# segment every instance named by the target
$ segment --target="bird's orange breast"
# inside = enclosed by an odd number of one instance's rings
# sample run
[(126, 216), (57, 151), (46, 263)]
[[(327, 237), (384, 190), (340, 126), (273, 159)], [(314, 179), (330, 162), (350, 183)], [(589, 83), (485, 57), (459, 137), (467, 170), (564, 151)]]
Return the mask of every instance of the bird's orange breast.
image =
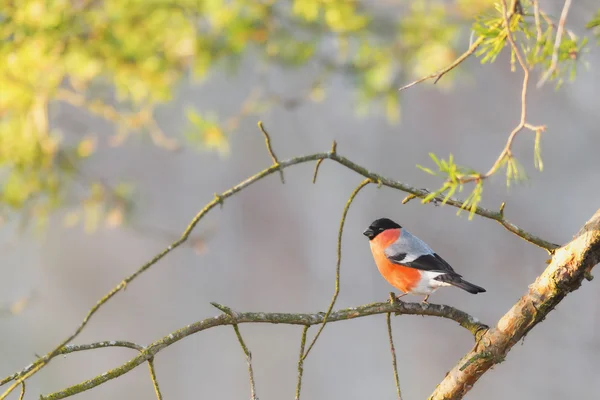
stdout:
[(384, 252), (387, 247), (398, 239), (401, 233), (400, 229), (391, 229), (383, 232), (378, 235), (374, 239), (370, 241), (371, 250), (376, 264), (379, 271), (388, 283), (405, 293), (409, 292), (417, 285), (421, 278), (421, 274), (419, 270), (392, 263), (386, 256)]

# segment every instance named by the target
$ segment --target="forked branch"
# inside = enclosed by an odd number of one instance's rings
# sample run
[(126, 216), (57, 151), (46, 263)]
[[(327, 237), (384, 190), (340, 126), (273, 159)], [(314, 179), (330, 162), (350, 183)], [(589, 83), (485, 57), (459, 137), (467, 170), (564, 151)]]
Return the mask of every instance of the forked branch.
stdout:
[[(47, 400), (55, 400), (65, 398), (86, 391), (115, 378), (119, 377), (152, 358), (160, 351), (188, 336), (217, 326), (232, 325), (247, 323), (262, 323), (310, 326), (322, 324), (325, 319), (324, 313), (306, 314), (282, 313), (247, 312), (236, 312), (225, 306), (215, 303), (211, 303), (225, 314), (223, 314), (190, 324), (158, 340), (146, 347), (135, 357), (123, 364), (91, 379), (63, 390), (41, 397)], [(396, 302), (396, 303), (385, 302), (344, 309), (332, 312), (328, 318), (328, 323), (359, 318), (374, 315), (392, 313), (399, 315), (424, 315), (440, 317), (453, 320), (469, 331), (477, 338), (489, 328), (477, 319), (462, 311), (449, 306), (432, 304)], [(303, 333), (303, 343), (305, 343), (306, 327)], [(298, 387), (297, 396), (300, 391)]]

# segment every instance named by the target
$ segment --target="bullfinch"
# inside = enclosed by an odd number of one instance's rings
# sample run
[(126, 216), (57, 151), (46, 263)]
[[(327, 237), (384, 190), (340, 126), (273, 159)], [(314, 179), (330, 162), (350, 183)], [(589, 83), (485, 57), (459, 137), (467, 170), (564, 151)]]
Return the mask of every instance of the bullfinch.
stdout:
[(388, 283), (403, 292), (398, 298), (408, 294), (425, 295), (423, 302), (427, 303), (429, 296), (440, 287), (455, 286), (473, 294), (487, 291), (483, 288), (466, 281), (443, 259), (430, 248), (427, 244), (393, 221), (385, 217), (374, 221), (363, 233), (370, 240), (370, 247), (378, 270)]

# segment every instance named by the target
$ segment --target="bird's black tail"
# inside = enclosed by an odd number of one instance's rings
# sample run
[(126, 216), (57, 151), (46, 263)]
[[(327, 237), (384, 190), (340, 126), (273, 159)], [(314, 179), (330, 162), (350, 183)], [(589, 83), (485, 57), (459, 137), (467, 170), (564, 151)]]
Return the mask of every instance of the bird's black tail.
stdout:
[(462, 289), (472, 294), (482, 293), (487, 291), (481, 287), (462, 279), (462, 277), (458, 275), (445, 274), (437, 277), (435, 279), (440, 281), (445, 282)]

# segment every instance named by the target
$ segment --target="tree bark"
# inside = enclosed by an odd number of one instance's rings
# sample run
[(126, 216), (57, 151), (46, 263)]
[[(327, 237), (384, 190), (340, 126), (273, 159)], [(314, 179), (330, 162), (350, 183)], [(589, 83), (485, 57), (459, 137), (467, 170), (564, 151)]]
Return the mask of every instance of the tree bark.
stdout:
[(598, 210), (579, 232), (572, 241), (554, 251), (551, 262), (546, 269), (529, 287), (528, 291), (499, 321), (495, 327), (491, 328), (480, 337), (473, 349), (464, 356), (448, 373), (429, 398), (429, 400), (440, 400), (461, 399), (487, 370), (504, 360), (510, 349), (534, 327), (546, 317), (567, 294), (579, 288), (584, 278), (592, 279), (590, 272), (593, 267), (600, 262), (600, 210)]

